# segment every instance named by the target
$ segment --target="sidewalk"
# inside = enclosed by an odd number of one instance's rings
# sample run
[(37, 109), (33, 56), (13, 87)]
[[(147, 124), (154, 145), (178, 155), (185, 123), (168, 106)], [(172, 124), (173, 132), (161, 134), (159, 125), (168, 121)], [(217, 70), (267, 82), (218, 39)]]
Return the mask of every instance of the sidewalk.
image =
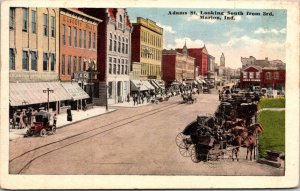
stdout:
[(139, 104), (135, 104), (135, 106), (133, 101), (131, 98), (130, 102), (127, 102), (126, 100), (126, 102), (114, 104), (113, 104), (109, 106), (118, 107), (128, 107), (132, 108), (139, 107), (147, 105), (152, 104), (149, 100), (149, 102), (148, 104), (146, 99), (145, 98), (144, 103)]
[[(86, 119), (88, 119), (97, 116), (115, 111), (117, 109), (109, 109), (109, 111), (107, 113), (106, 111), (105, 107), (95, 106), (91, 109), (89, 109), (86, 111), (78, 110), (80, 111), (72, 110), (72, 121), (67, 121), (67, 113), (65, 113), (57, 115), (57, 128), (61, 128), (65, 126), (77, 123)], [(27, 128), (23, 128), (25, 129), (9, 129), (9, 139), (11, 140), (16, 139), (22, 137), (26, 134)], [(52, 118), (51, 121), (52, 123)]]

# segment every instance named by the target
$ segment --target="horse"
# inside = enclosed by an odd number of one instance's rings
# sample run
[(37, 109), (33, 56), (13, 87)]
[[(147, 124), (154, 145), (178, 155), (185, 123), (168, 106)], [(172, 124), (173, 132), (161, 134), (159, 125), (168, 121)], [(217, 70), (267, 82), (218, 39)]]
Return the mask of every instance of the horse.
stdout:
[(247, 150), (246, 160), (248, 160), (248, 156), (250, 152), (250, 156), (249, 159), (252, 160), (252, 152), (253, 154), (253, 159), (256, 159), (256, 155), (255, 150), (257, 146), (256, 138), (258, 134), (259, 134), (263, 131), (263, 127), (260, 124), (256, 123), (251, 125), (248, 127), (248, 135), (246, 139), (244, 141), (244, 145), (246, 146)]
[[(231, 129), (230, 134), (231, 132), (234, 136), (233, 141), (232, 139), (231, 144), (234, 148), (232, 150), (232, 159), (234, 162), (234, 156), (235, 156), (237, 161), (239, 161), (239, 157), (238, 156), (240, 147), (246, 147), (247, 149), (246, 161), (247, 159), (248, 161), (248, 156), (250, 152), (250, 160), (252, 160), (252, 153), (254, 154), (253, 158), (255, 159), (255, 149), (257, 145), (256, 144), (256, 136), (263, 131), (263, 127), (260, 124), (256, 123), (257, 124), (253, 124), (245, 128), (246, 127), (241, 127), (237, 126)], [(254, 149), (254, 153), (253, 151)]]

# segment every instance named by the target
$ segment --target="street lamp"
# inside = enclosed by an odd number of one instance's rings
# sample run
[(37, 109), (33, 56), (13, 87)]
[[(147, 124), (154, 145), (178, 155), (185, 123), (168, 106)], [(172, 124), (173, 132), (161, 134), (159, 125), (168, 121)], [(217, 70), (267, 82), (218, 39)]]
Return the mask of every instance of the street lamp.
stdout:
[(47, 93), (47, 111), (49, 111), (49, 95), (50, 91), (52, 93), (54, 93), (54, 90), (52, 90), (49, 88), (45, 89), (47, 90), (43, 90), (43, 93)]
[(105, 97), (106, 103), (106, 112), (108, 112), (109, 111), (108, 106), (108, 95), (107, 97), (108, 93), (108, 85), (105, 85), (106, 92), (105, 96), (106, 94), (106, 99)]

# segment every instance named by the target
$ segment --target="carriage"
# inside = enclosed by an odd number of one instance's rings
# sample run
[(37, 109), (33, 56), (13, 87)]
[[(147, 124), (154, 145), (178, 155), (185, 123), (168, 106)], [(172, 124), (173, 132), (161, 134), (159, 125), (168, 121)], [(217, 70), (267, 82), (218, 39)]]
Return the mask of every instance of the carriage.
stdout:
[(177, 135), (175, 140), (177, 145), (179, 149), (180, 154), (185, 157), (190, 157), (193, 162), (197, 163), (201, 161), (205, 162), (211, 166), (213, 166), (222, 159), (231, 159), (232, 157), (231, 152), (227, 151), (232, 151), (233, 147), (228, 144), (228, 140), (226, 136), (222, 130), (215, 124), (215, 117), (208, 115), (199, 115), (196, 120), (187, 125), (183, 131)]
[(197, 98), (192, 96), (193, 95), (186, 95), (182, 94), (183, 103), (193, 104), (193, 103), (197, 102)]
[(50, 124), (50, 119), (51, 115), (49, 112), (41, 111), (34, 115), (35, 119), (35, 123), (34, 121), (33, 124), (26, 132), (26, 135), (24, 136), (28, 136), (39, 135), (43, 137), (49, 134), (54, 134), (56, 131), (56, 124)]

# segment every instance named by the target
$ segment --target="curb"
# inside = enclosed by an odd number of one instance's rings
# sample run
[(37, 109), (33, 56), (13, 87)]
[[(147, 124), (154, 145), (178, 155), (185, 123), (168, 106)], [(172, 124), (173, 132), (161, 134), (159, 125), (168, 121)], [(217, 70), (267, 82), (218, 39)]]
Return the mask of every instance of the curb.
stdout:
[(117, 109), (114, 109), (114, 110), (99, 114), (100, 115), (97, 115), (85, 118), (77, 121), (71, 122), (72, 123), (62, 125), (56, 128), (58, 129), (71, 125), (81, 122), (85, 120), (89, 119), (103, 115), (108, 114), (112, 112), (117, 111)]

